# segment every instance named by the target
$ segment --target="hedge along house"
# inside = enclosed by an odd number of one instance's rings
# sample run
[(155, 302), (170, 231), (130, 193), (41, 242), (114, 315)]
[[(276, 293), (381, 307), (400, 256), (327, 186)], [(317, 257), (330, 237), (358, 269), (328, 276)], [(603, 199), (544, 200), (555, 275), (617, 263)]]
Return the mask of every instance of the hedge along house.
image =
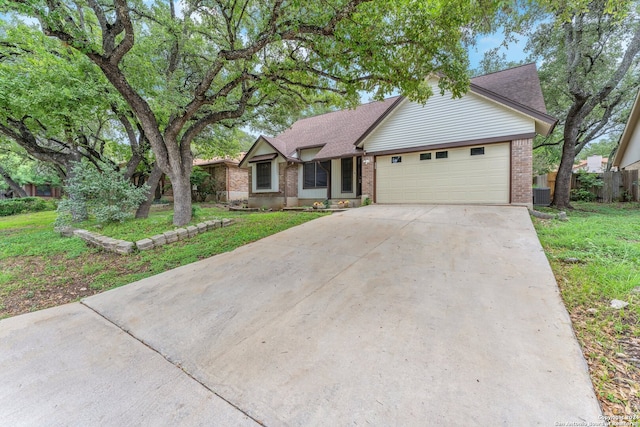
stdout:
[(430, 79), (435, 93), (423, 106), (400, 96), (361, 105), (355, 109), (338, 111), (299, 120), (277, 137), (260, 136), (240, 163), (240, 167), (249, 169), (249, 206), (256, 207), (302, 206), (327, 199), (359, 201), (366, 197), (377, 203), (427, 203), (532, 205), (532, 140), (536, 134), (548, 135), (558, 121), (547, 114), (535, 65), (530, 64), (474, 78), (469, 92), (461, 98), (454, 99), (449, 92), (439, 95), (436, 76)]

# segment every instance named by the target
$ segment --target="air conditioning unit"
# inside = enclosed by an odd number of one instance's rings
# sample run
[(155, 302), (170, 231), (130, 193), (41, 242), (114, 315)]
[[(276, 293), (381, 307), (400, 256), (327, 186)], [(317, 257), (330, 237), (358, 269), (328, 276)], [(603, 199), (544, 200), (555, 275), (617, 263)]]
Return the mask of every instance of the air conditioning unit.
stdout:
[(550, 188), (533, 188), (533, 204), (539, 206), (549, 206), (551, 203)]

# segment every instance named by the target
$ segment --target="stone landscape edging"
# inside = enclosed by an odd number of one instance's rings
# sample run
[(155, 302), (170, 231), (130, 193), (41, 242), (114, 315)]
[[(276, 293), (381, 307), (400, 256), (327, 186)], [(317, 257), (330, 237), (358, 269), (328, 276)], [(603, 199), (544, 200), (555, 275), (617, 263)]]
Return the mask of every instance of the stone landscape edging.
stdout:
[(210, 220), (199, 223), (194, 226), (189, 226), (172, 230), (134, 242), (107, 237), (95, 232), (90, 231), (83, 229), (66, 228), (57, 230), (65, 237), (77, 236), (89, 244), (110, 252), (121, 254), (128, 254), (137, 250), (142, 251), (149, 250), (163, 245), (172, 243), (190, 238), (207, 231), (231, 225), (233, 221), (226, 218), (221, 220)]

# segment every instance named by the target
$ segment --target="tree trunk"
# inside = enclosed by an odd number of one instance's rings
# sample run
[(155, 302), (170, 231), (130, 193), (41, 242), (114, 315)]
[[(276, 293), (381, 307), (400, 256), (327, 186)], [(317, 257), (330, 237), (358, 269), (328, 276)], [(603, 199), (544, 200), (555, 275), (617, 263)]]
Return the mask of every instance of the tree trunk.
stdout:
[[(71, 209), (72, 222), (78, 222), (85, 221), (88, 217), (88, 212), (85, 200), (73, 192), (69, 192), (68, 195), (69, 199), (73, 201)], [(67, 164), (65, 168), (67, 171), (67, 181), (72, 180), (75, 176), (76, 173), (74, 169), (76, 162), (71, 161)], [(67, 189), (68, 192), (68, 186)]]
[(14, 193), (14, 196), (21, 197), (27, 197), (27, 194), (25, 190), (11, 178), (11, 177), (0, 165), (0, 174), (4, 179), (7, 184), (11, 189)]
[(137, 167), (140, 163), (142, 161), (142, 157), (136, 153), (133, 153), (131, 158), (130, 159), (127, 163), (125, 168), (124, 175), (123, 173), (125, 179), (130, 180), (133, 176), (135, 172)]
[(135, 214), (135, 218), (147, 218), (149, 214), (152, 203), (155, 197), (156, 189), (163, 173), (157, 164), (155, 164), (149, 176), (147, 183), (149, 185), (150, 189), (149, 193), (146, 200), (140, 205)]
[(564, 130), (564, 140), (561, 160), (556, 178), (552, 205), (560, 209), (573, 209), (570, 203), (571, 182), (573, 166), (575, 158), (575, 149), (578, 131), (578, 126), (574, 124), (574, 120), (567, 120)]
[(190, 184), (190, 171), (187, 171), (186, 176), (176, 174), (169, 177), (171, 181), (174, 201), (174, 215), (173, 224), (176, 226), (182, 226), (186, 225), (191, 221), (192, 213), (191, 182)]

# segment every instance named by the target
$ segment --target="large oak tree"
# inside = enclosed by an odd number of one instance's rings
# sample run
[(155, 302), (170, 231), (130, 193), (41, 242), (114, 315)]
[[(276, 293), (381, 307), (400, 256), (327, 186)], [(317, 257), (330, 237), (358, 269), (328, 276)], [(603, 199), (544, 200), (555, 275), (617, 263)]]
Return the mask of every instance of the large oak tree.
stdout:
[[(53, 165), (63, 183), (68, 179), (76, 162), (87, 161), (99, 168), (106, 167), (117, 169), (124, 165), (123, 175), (128, 180), (144, 163), (150, 174), (150, 185), (154, 186), (161, 174), (158, 167), (154, 168), (149, 153), (149, 145), (140, 126), (126, 104), (105, 78), (97, 67), (83, 55), (34, 29), (23, 24), (1, 21), (0, 26), (0, 132), (0, 148), (11, 151), (12, 143), (21, 147), (23, 155)], [(2, 176), (18, 196), (24, 195), (11, 184), (11, 168), (2, 167)], [(138, 212), (136, 216), (146, 216), (153, 196), (151, 195)]]
[(404, 0), (190, 0), (178, 3), (171, 0), (154, 2), (115, 0), (19, 0), (12, 2), (3, 1), (4, 7), (38, 19), (45, 34), (57, 38), (85, 55), (97, 65), (133, 111), (151, 145), (159, 166), (171, 179), (174, 196), (174, 225), (185, 225), (191, 218), (191, 195), (189, 179), (192, 165), (192, 143), (199, 134), (210, 126), (254, 126), (285, 121), (294, 112), (304, 109), (311, 99), (354, 106), (361, 91), (372, 92), (378, 99), (397, 90), (417, 101), (423, 101), (431, 94), (424, 77), (439, 72), (441, 86), (459, 95), (467, 89), (467, 55), (463, 41), (471, 40), (477, 30), (490, 30), (503, 2), (498, 0), (435, 0), (427, 2)]
[(548, 20), (542, 23), (532, 35), (528, 45), (533, 57), (541, 61), (540, 75), (549, 112), (561, 121), (552, 135), (538, 146), (562, 144), (562, 152), (555, 187), (553, 204), (559, 208), (570, 208), (570, 198), (572, 167), (576, 157), (588, 143), (620, 130), (625, 112), (640, 86), (640, 22), (639, 18), (640, 1), (581, 0), (567, 3), (555, 3), (547, 1)]

